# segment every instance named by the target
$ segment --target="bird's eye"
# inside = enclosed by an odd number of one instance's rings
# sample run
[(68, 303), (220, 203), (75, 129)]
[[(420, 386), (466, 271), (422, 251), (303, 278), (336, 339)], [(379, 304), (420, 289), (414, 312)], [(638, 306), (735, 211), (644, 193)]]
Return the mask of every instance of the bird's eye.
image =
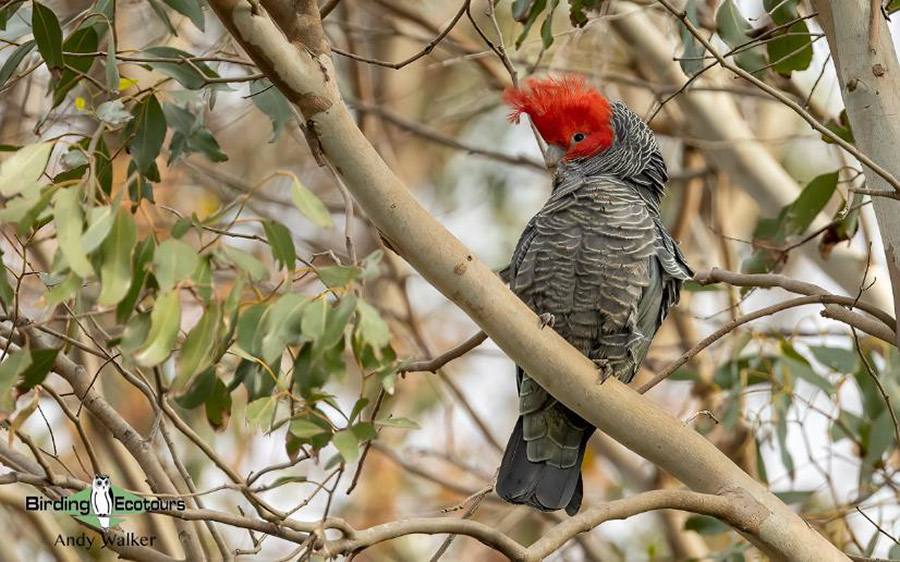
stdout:
[(576, 144), (584, 140), (586, 136), (584, 133), (577, 133), (573, 135), (573, 140)]

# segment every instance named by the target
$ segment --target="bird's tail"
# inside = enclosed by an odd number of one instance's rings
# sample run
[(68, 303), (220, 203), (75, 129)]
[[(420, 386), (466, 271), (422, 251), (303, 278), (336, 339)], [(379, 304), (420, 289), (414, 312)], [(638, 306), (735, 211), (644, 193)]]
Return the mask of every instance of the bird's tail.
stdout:
[(552, 511), (564, 508), (570, 516), (578, 512), (581, 506), (583, 495), (583, 486), (581, 474), (581, 466), (588, 439), (594, 428), (586, 429), (581, 440), (577, 462), (570, 468), (558, 468), (543, 462), (532, 462), (527, 457), (527, 444), (523, 436), (523, 420), (520, 416), (509, 440), (500, 467), (496, 487), (497, 494), (503, 499), (511, 503), (528, 505), (543, 511)]

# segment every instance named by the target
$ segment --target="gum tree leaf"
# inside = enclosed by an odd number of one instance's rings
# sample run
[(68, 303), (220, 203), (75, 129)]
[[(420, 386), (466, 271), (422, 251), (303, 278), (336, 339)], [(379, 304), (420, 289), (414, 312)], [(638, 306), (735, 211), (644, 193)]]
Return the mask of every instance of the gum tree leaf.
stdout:
[(357, 323), (357, 332), (360, 338), (374, 349), (379, 350), (387, 345), (390, 340), (390, 333), (388, 325), (381, 317), (377, 310), (371, 305), (359, 298), (357, 305), (358, 318)]
[[(198, 61), (192, 61), (192, 65), (187, 62), (154, 62), (149, 64), (153, 69), (162, 72), (178, 81), (181, 85), (190, 90), (198, 90), (207, 85), (206, 78), (214, 78), (219, 76), (206, 63)], [(189, 53), (169, 46), (158, 46), (145, 49), (145, 53), (152, 57), (179, 60), (185, 61), (194, 57)]]
[[(700, 71), (704, 67), (704, 62), (701, 58), (705, 51), (699, 42), (683, 23), (680, 23), (680, 29), (683, 46), (683, 52), (679, 64), (686, 75), (691, 76)], [(685, 9), (686, 18), (699, 29), (699, 24), (696, 5), (696, 0), (688, 0)]]
[(169, 238), (160, 244), (154, 255), (153, 266), (156, 279), (162, 291), (168, 291), (174, 288), (176, 284), (188, 279), (198, 267), (200, 259), (196, 250), (186, 243), (174, 238)]
[(171, 353), (177, 337), (181, 318), (181, 305), (178, 291), (170, 291), (157, 298), (156, 302), (150, 316), (151, 325), (144, 344), (133, 358), (140, 366), (149, 367), (157, 365), (165, 360)]
[(35, 40), (30, 40), (18, 46), (6, 60), (0, 69), (0, 87), (3, 87), (11, 77), (22, 61), (34, 48), (36, 44)]
[(269, 271), (265, 265), (248, 252), (228, 246), (225, 246), (219, 254), (227, 261), (234, 264), (240, 269), (246, 272), (253, 281), (260, 281), (269, 278)]
[(13, 397), (13, 388), (17, 381), (20, 374), (26, 370), (32, 362), (27, 347), (9, 353), (0, 364), (0, 418), (5, 417), (15, 409), (15, 401)]
[(738, 8), (732, 0), (724, 0), (716, 14), (716, 31), (723, 41), (732, 49), (741, 47), (741, 51), (734, 55), (735, 62), (743, 69), (750, 72), (755, 72), (765, 66), (765, 60), (757, 47), (747, 49), (742, 46), (751, 40), (749, 34), (751, 27)]
[(302, 439), (305, 439), (328, 432), (328, 430), (317, 424), (305, 419), (295, 419), (290, 422), (289, 427), (290, 433)]
[(46, 6), (36, 1), (33, 4), (32, 17), (32, 29), (38, 49), (48, 68), (53, 69), (61, 69), (63, 65), (63, 53), (62, 30), (56, 16), (52, 10)]
[(130, 137), (127, 143), (131, 154), (138, 166), (139, 171), (146, 176), (151, 170), (162, 148), (166, 133), (167, 125), (166, 118), (161, 106), (155, 95), (150, 95), (136, 105), (132, 112), (134, 118), (126, 129), (126, 134)]
[(115, 33), (107, 33), (107, 52), (105, 64), (105, 72), (107, 83), (107, 88), (112, 92), (118, 92), (120, 79), (117, 64), (115, 37)]
[(101, 207), (88, 208), (87, 220), (88, 224), (87, 228), (82, 236), (82, 248), (85, 253), (89, 254), (98, 248), (108, 236), (113, 226), (115, 219), (115, 215), (111, 205), (105, 205)]
[(267, 220), (262, 223), (274, 258), (281, 268), (285, 268), (289, 272), (293, 272), (296, 265), (296, 252), (290, 230), (279, 222), (271, 220)]
[(123, 300), (128, 293), (132, 280), (132, 251), (137, 241), (137, 231), (132, 215), (121, 207), (116, 214), (112, 231), (105, 240), (101, 248), (101, 256), (102, 260), (100, 269), (101, 291), (98, 297), (98, 303), (107, 306), (117, 304)]
[(34, 349), (30, 351), (30, 363), (21, 373), (21, 380), (18, 386), (19, 393), (24, 393), (28, 391), (44, 381), (52, 366), (58, 354), (59, 349)]
[(401, 417), (385, 417), (379, 419), (374, 422), (377, 426), (398, 428), (402, 429), (415, 430), (421, 429), (421, 426), (416, 422), (407, 418)]
[(17, 151), (0, 165), (0, 194), (8, 198), (27, 191), (26, 195), (33, 194), (38, 182), (46, 167), (50, 155), (54, 146), (53, 142), (44, 142), (25, 146)]
[(205, 22), (203, 10), (198, 0), (163, 0), (166, 4), (179, 13), (189, 18), (194, 25), (201, 31), (205, 31)]
[(81, 199), (81, 189), (80, 185), (57, 191), (54, 197), (54, 221), (57, 231), (57, 240), (60, 250), (67, 261), (72, 271), (82, 278), (87, 278), (93, 275), (93, 269), (82, 246), (83, 222)]
[(300, 182), (298, 178), (294, 175), (291, 192), (292, 200), (297, 209), (318, 226), (323, 227), (329, 227), (333, 224), (331, 216), (327, 209), (318, 197), (317, 197)]
[(357, 461), (360, 457), (359, 440), (352, 431), (345, 429), (335, 433), (332, 438), (332, 442), (346, 463), (351, 464)]
[[(54, 90), (52, 106), (56, 107), (64, 100), (68, 92), (76, 86), (90, 70), (96, 58), (89, 56), (81, 56), (70, 54), (64, 56), (65, 67)], [(92, 53), (98, 51), (99, 37), (93, 26), (79, 28), (67, 38), (63, 44), (63, 52), (68, 53)]]
[(766, 46), (768, 57), (773, 69), (780, 74), (789, 77), (793, 70), (804, 70), (809, 67), (813, 57), (812, 40), (809, 34), (809, 30), (805, 21), (796, 21), (799, 17), (796, 0), (764, 0), (763, 4), (773, 21), (778, 26), (786, 25), (793, 22), (787, 29), (781, 29), (767, 39)]
[(251, 401), (246, 408), (246, 417), (250, 428), (257, 428), (269, 433), (274, 424), (275, 416), (277, 409), (277, 401), (271, 396), (267, 396)]
[(138, 244), (133, 254), (131, 272), (132, 270), (132, 279), (128, 290), (125, 296), (119, 303), (116, 309), (116, 318), (118, 322), (123, 323), (129, 318), (140, 296), (147, 273), (148, 264), (152, 262), (155, 250), (155, 243), (152, 236), (147, 236), (142, 242)]
[(197, 373), (206, 369), (212, 362), (217, 340), (218, 329), (222, 321), (222, 310), (219, 303), (213, 303), (207, 310), (185, 339), (180, 349), (178, 366), (173, 384), (173, 388), (177, 390), (181, 388)]
[(294, 114), (289, 103), (282, 93), (266, 79), (251, 82), (249, 88), (251, 99), (256, 107), (261, 111), (271, 120), (273, 131), (269, 141), (270, 143), (275, 141), (283, 130), (285, 125), (294, 118)]

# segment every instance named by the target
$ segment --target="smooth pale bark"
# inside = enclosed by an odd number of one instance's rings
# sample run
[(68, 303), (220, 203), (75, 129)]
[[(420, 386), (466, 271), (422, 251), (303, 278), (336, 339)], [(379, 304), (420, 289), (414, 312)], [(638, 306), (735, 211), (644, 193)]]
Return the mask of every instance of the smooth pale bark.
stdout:
[[(338, 94), (337, 76), (330, 55), (316, 45), (304, 45), (303, 36), (319, 37), (312, 29), (292, 36), (293, 44), (260, 8), (255, 16), (250, 3), (243, 0), (211, 0), (211, 7), (252, 59), (300, 109), (314, 135), (310, 142), (334, 165), (359, 204), (392, 247), (428, 281), (463, 310), (516, 362), (558, 399), (608, 435), (664, 469), (694, 490), (729, 498), (735, 509), (726, 519), (772, 559), (815, 562), (847, 560), (846, 556), (694, 430), (614, 378), (601, 385), (594, 365), (552, 330), (542, 329), (540, 319), (506, 287), (499, 278), (426, 211), (387, 166), (361, 132)], [(294, 4), (305, 25), (316, 9), (312, 0), (297, 0)]]
[[(872, 3), (867, 0), (816, 0), (815, 4), (819, 14), (819, 21), (825, 31), (840, 82), (842, 96), (854, 136), (854, 144), (864, 153), (895, 176), (900, 175), (900, 159), (897, 154), (900, 143), (900, 66), (887, 22), (881, 13), (871, 20)], [(900, 317), (900, 201), (886, 197), (874, 196), (873, 204), (884, 247), (886, 261), (894, 296), (895, 316)], [(867, 168), (863, 168), (868, 190), (893, 191), (884, 179)], [(874, 23), (874, 29), (870, 29), (870, 22)]]

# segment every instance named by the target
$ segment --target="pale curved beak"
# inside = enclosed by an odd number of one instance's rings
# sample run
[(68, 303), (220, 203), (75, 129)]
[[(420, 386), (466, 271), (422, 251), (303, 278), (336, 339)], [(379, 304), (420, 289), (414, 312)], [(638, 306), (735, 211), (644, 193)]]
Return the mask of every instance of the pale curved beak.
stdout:
[(566, 149), (558, 145), (548, 143), (544, 156), (545, 163), (549, 169), (553, 170), (557, 167), (558, 163), (566, 153)]

